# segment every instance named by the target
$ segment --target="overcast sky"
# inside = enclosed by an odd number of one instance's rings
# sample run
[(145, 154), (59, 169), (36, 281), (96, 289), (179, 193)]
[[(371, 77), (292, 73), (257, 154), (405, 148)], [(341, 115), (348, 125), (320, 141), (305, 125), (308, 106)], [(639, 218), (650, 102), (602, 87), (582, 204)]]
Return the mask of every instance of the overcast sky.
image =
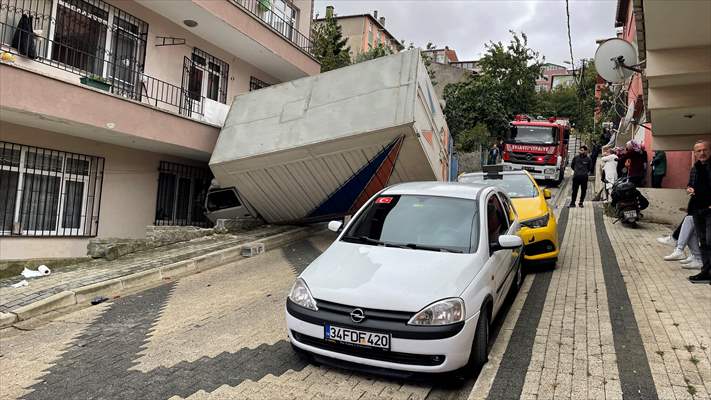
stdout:
[[(520, 0), (516, 1), (494, 0), (382, 0), (378, 1), (360, 0), (315, 0), (314, 13), (318, 12), (323, 18), (327, 5), (334, 5), (336, 14), (344, 15), (370, 13), (377, 9), (380, 15), (385, 17), (387, 30), (400, 40), (405, 38), (406, 44), (414, 42), (415, 46), (424, 48), (428, 41), (440, 48), (446, 45), (456, 50), (460, 60), (478, 59), (484, 53), (484, 46), (489, 40), (507, 42), (510, 38), (509, 30), (527, 33), (530, 47), (545, 55), (546, 61), (559, 64), (570, 59), (567, 36), (565, 0)], [(615, 36), (614, 23), (616, 0), (596, 0), (588, 1), (570, 0), (570, 6), (573, 52), (576, 62), (581, 58), (593, 58), (596, 47), (595, 40)]]

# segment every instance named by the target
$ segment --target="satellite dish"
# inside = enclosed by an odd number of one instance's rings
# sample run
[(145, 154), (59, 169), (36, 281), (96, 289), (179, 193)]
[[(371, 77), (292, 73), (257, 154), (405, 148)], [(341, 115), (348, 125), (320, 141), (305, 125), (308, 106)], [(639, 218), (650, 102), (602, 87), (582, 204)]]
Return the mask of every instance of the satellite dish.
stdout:
[(594, 61), (596, 69), (599, 75), (608, 82), (617, 83), (622, 82), (634, 73), (640, 71), (633, 67), (638, 64), (637, 53), (631, 43), (619, 38), (613, 38), (602, 43), (598, 48), (595, 55)]

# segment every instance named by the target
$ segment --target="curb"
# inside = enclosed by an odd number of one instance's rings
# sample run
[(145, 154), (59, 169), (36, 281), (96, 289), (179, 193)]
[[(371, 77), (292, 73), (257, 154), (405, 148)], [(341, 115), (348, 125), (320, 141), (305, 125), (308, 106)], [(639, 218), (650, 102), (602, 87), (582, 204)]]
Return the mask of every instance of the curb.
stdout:
[(292, 242), (308, 237), (320, 229), (311, 227), (301, 227), (229, 248), (212, 252), (187, 260), (181, 261), (93, 284), (61, 292), (21, 307), (7, 313), (0, 312), (0, 329), (10, 326), (17, 322), (24, 321), (54, 311), (71, 306), (80, 305), (86, 307), (94, 297), (101, 296), (112, 298), (126, 291), (156, 285), (162, 281), (191, 275), (246, 258), (242, 255), (242, 248), (248, 248), (258, 245), (263, 245), (265, 250), (273, 250)]

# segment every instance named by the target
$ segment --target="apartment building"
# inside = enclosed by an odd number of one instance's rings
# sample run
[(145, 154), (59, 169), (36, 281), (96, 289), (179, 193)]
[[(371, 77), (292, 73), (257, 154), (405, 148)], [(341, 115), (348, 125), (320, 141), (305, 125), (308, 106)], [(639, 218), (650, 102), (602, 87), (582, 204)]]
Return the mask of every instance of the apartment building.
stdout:
[(572, 71), (570, 71), (564, 66), (551, 63), (544, 63), (541, 69), (541, 76), (536, 81), (536, 91), (540, 92), (543, 91), (548, 92), (556, 87), (564, 85), (572, 85), (574, 82)]
[(311, 0), (0, 0), (0, 50), (5, 52), (0, 63), (0, 260), (84, 256), (90, 237), (143, 238), (146, 225), (209, 225), (203, 214), (203, 199), (212, 179), (207, 164), (232, 99), (240, 93), (319, 73), (320, 66), (312, 55), (309, 35), (312, 16)]
[(623, 83), (623, 94), (627, 109), (624, 114), (617, 139), (619, 144), (632, 138), (644, 143), (650, 158), (655, 150), (665, 151), (668, 165), (667, 174), (662, 184), (666, 188), (685, 188), (693, 158), (690, 151), (695, 141), (711, 137), (711, 25), (707, 19), (711, 14), (711, 2), (704, 1), (682, 0), (671, 2), (632, 0), (618, 0), (615, 26), (621, 29), (620, 37), (629, 42), (637, 51), (639, 60), (643, 60), (644, 74), (636, 73)]
[(476, 61), (472, 60), (466, 61), (459, 60), (456, 50), (452, 49), (447, 46), (441, 49), (430, 49), (422, 50), (422, 54), (430, 59), (434, 63), (445, 65), (464, 70), (470, 71), (477, 74), (481, 72), (481, 69)]
[[(358, 54), (364, 53), (376, 47), (380, 44), (389, 49), (395, 54), (405, 48), (396, 37), (385, 28), (386, 19), (382, 16), (378, 17), (378, 13), (377, 9), (373, 14), (365, 14), (347, 15), (343, 16), (334, 14), (334, 6), (328, 6), (326, 10), (326, 17), (335, 15), (337, 22), (341, 27), (343, 37), (347, 38), (347, 43), (350, 48), (351, 59), (354, 61)], [(320, 24), (325, 22), (327, 18), (315, 18), (313, 24)]]

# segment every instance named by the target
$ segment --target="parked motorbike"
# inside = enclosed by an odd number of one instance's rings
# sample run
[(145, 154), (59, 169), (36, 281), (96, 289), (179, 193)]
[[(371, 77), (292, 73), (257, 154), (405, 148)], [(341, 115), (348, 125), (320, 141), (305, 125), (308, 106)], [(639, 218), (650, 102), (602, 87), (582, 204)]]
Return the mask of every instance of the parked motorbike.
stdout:
[(649, 202), (640, 192), (634, 184), (626, 176), (617, 180), (613, 185), (611, 191), (611, 205), (617, 218), (613, 223), (620, 221), (633, 225), (643, 217), (641, 211), (645, 209), (649, 206)]

